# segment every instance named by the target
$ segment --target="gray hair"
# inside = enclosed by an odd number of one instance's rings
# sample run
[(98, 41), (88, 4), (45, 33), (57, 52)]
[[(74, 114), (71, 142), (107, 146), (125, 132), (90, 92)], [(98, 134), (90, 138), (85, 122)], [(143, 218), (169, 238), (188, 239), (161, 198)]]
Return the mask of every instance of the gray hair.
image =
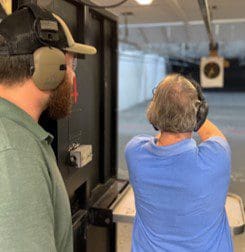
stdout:
[(150, 123), (152, 124), (162, 132), (169, 132), (176, 133), (191, 132), (194, 130), (196, 123), (196, 116), (198, 108), (200, 104), (198, 97), (197, 92), (195, 88), (192, 84), (190, 80), (178, 74), (171, 74), (166, 77), (157, 87), (152, 100), (149, 105), (147, 112), (147, 117)]

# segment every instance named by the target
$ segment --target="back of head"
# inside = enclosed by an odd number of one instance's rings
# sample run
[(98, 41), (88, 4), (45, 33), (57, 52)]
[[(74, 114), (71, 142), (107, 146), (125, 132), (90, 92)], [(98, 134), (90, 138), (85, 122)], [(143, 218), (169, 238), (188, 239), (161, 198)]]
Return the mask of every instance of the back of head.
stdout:
[[(60, 84), (65, 75), (66, 66), (65, 65), (65, 53), (82, 54), (92, 54), (96, 53), (96, 49), (91, 46), (78, 43), (75, 42), (68, 27), (60, 17), (37, 5), (33, 4), (28, 4), (22, 6), (12, 14), (3, 19), (0, 25), (0, 84), (13, 85), (17, 83), (21, 83), (26, 79), (32, 78), (37, 87), (42, 90), (53, 90)], [(45, 78), (42, 76), (48, 76)], [(48, 60), (43, 60), (45, 58)]]
[[(27, 79), (31, 78), (32, 74), (31, 67), (32, 61), (32, 55), (35, 51), (37, 49), (44, 46), (38, 37), (35, 28), (35, 18), (32, 12), (28, 8), (24, 8), (14, 12), (10, 15), (3, 19), (0, 25), (0, 83), (8, 86), (23, 82)], [(63, 33), (59, 31), (59, 37), (60, 35), (59, 43), (50, 43), (50, 46), (59, 47), (65, 47), (65, 41)], [(39, 9), (45, 13), (49, 13), (41, 9), (41, 8)], [(50, 12), (50, 16), (52, 15)]]
[(147, 117), (151, 124), (152, 124), (158, 129), (162, 132), (182, 133), (187, 132), (192, 132), (195, 128), (197, 122), (196, 118), (198, 109), (200, 104), (196, 88), (193, 85), (190, 80), (178, 74), (173, 74), (167, 76), (157, 87), (152, 100), (148, 108), (147, 113)]

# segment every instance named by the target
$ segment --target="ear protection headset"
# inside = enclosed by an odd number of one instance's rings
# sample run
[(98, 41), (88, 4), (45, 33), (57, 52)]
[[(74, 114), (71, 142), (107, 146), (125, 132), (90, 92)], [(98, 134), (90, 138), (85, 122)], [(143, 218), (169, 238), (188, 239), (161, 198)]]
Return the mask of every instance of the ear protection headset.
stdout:
[(198, 96), (198, 99), (200, 102), (197, 112), (196, 119), (196, 125), (194, 129), (195, 132), (198, 131), (205, 121), (207, 117), (209, 109), (208, 104), (206, 101), (205, 97), (203, 95), (201, 87), (197, 82), (192, 79), (191, 78), (190, 82), (195, 88), (197, 92)]
[(35, 50), (31, 58), (30, 68), (30, 72), (33, 80), (37, 87), (41, 90), (46, 91), (56, 89), (63, 80), (65, 76), (66, 70), (65, 54), (59, 49), (51, 46), (59, 41), (59, 29), (57, 21), (51, 13), (33, 4), (29, 4), (27, 5), (23, 5), (18, 9), (28, 8), (31, 12), (35, 18), (34, 25), (34, 29), (36, 36), (38, 40), (43, 46)]

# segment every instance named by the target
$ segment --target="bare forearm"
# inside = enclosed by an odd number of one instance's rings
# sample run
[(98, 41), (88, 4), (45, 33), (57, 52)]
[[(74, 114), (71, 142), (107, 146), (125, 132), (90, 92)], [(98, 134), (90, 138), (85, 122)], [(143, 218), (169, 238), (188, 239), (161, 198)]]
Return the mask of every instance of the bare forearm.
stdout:
[(161, 133), (158, 133), (155, 137), (155, 138), (159, 139), (161, 135)]
[(205, 123), (202, 126), (198, 131), (198, 133), (202, 141), (204, 141), (210, 138), (211, 137), (213, 137), (218, 136), (223, 138), (226, 139), (222, 132), (219, 130), (217, 126), (213, 124), (210, 120), (206, 119)]

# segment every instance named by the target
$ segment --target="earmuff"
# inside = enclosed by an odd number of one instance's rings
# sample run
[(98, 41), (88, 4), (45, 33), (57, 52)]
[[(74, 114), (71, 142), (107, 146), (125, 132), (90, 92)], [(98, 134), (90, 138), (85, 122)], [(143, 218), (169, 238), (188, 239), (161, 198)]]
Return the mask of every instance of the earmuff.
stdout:
[(196, 125), (194, 129), (195, 132), (197, 132), (203, 124), (205, 121), (207, 117), (209, 109), (208, 105), (206, 101), (207, 100), (203, 100), (199, 106), (197, 113), (196, 120)]
[(191, 84), (195, 87), (196, 90), (198, 95), (198, 99), (200, 102), (200, 104), (198, 106), (196, 118), (196, 125), (194, 129), (195, 132), (198, 131), (205, 121), (207, 117), (209, 109), (208, 103), (207, 102), (202, 92), (201, 86), (194, 80), (192, 79), (190, 79)]
[(65, 64), (65, 57), (64, 53), (60, 50), (56, 48), (52, 47), (41, 47), (34, 52), (33, 57), (33, 71), (32, 78), (37, 87), (41, 90), (45, 91), (52, 90), (58, 87), (58, 86), (63, 80), (65, 76), (66, 65)]
[(33, 80), (37, 87), (41, 90), (45, 91), (52, 90), (56, 89), (65, 77), (66, 69), (65, 55), (59, 48), (51, 47), (51, 43), (53, 44), (59, 41), (58, 27), (58, 23), (51, 13), (47, 11), (40, 8), (33, 4), (29, 4), (27, 5), (23, 5), (18, 9), (27, 8), (30, 10), (33, 15), (35, 19), (34, 24), (34, 29), (38, 40), (43, 46), (34, 51), (32, 59), (30, 65), (30, 71)]

